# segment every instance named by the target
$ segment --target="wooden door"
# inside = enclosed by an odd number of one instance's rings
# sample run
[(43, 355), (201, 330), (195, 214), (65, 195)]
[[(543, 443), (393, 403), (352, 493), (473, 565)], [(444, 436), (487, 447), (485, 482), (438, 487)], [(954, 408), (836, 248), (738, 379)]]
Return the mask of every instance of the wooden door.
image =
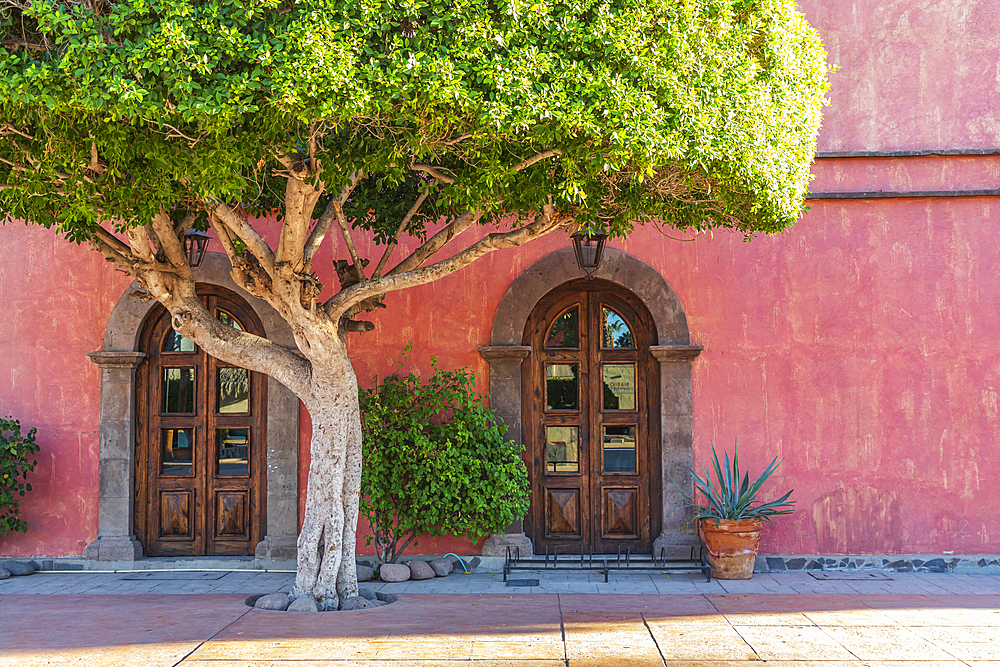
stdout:
[[(151, 316), (144, 338), (147, 357), (138, 378), (141, 427), (137, 444), (136, 525), (147, 555), (252, 555), (262, 533), (263, 509), (266, 383), (263, 375), (223, 363), (206, 353), (172, 329), (168, 312), (161, 308)], [(260, 335), (262, 328), (254, 313), (236, 297), (218, 288), (199, 288), (199, 293), (207, 308), (226, 325)]]
[(634, 553), (648, 553), (652, 525), (659, 522), (658, 512), (651, 511), (651, 496), (658, 500), (659, 494), (651, 493), (650, 480), (659, 480), (658, 430), (650, 418), (650, 406), (657, 403), (658, 369), (648, 350), (656, 335), (648, 311), (634, 296), (609, 282), (585, 279), (559, 287), (541, 300), (528, 320), (523, 339), (533, 350), (523, 369), (525, 438), (532, 496), (527, 525), (537, 552), (556, 546), (561, 552), (614, 553), (629, 548)]

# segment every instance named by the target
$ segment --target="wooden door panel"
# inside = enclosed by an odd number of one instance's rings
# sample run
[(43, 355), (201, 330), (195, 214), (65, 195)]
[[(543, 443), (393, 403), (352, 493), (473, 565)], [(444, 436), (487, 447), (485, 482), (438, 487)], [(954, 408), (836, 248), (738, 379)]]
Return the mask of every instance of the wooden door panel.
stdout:
[(639, 510), (639, 487), (611, 488), (605, 487), (602, 491), (602, 539), (638, 539), (640, 535)]
[(546, 537), (550, 539), (583, 539), (584, 533), (581, 521), (581, 488), (546, 488), (546, 532)]
[(161, 490), (159, 494), (159, 530), (158, 539), (173, 541), (188, 541), (193, 542), (195, 538), (195, 490), (178, 489), (176, 490)]
[(215, 496), (215, 510), (214, 533), (213, 538), (217, 540), (249, 540), (249, 517), (250, 495), (248, 490), (240, 491), (216, 491)]
[[(137, 481), (136, 526), (144, 529), (138, 533), (148, 555), (252, 555), (263, 533), (264, 463), (266, 379), (258, 373), (219, 373), (231, 366), (207, 355), (191, 342), (173, 337), (169, 313), (158, 306), (143, 333), (142, 344), (147, 354), (140, 377), (137, 400), (143, 407), (139, 441), (142, 481)], [(197, 290), (206, 308), (214, 314), (222, 313), (224, 323), (236, 322), (242, 330), (262, 336), (263, 325), (249, 307), (239, 302), (237, 297), (218, 288), (200, 285)], [(182, 408), (165, 413), (163, 371), (170, 368), (189, 368), (193, 370), (193, 412), (187, 394)], [(177, 450), (179, 429), (184, 429), (190, 449)], [(219, 378), (228, 381), (225, 405), (220, 405)], [(218, 433), (226, 428), (225, 448), (219, 452)], [(164, 432), (175, 435), (162, 442)], [(242, 388), (233, 388), (243, 379)]]
[[(648, 347), (657, 340), (651, 316), (639, 300), (616, 285), (598, 280), (582, 280), (564, 284), (541, 299), (527, 320), (522, 342), (533, 350), (522, 368), (524, 391), (523, 435), (527, 446), (525, 456), (531, 478), (532, 502), (525, 523), (537, 552), (572, 541), (592, 553), (609, 553), (628, 548), (637, 554), (651, 548), (650, 480), (659, 469), (648, 462), (658, 459), (660, 449), (654, 445), (650, 414), (657, 374)], [(576, 426), (579, 430), (578, 463), (574, 462), (564, 438), (548, 436), (551, 429)], [(579, 393), (578, 405), (572, 402), (571, 371), (577, 374)], [(572, 313), (579, 330), (574, 334), (566, 328), (567, 313)]]

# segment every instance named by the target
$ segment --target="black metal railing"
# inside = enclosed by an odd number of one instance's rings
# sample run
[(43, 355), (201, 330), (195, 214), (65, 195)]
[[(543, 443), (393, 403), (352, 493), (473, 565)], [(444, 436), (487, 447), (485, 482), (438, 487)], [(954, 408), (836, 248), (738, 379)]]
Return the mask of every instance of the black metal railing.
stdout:
[(630, 572), (661, 572), (666, 574), (701, 573), (706, 577), (706, 581), (711, 581), (711, 571), (702, 548), (691, 547), (690, 557), (686, 559), (667, 559), (665, 548), (661, 548), (658, 554), (632, 554), (628, 547), (623, 551), (619, 548), (617, 554), (600, 554), (586, 553), (582, 546), (578, 554), (563, 554), (561, 558), (557, 547), (546, 547), (544, 555), (540, 554), (522, 558), (519, 547), (508, 546), (503, 570), (505, 583), (509, 574), (514, 571), (544, 571), (548, 570), (594, 572), (603, 573), (606, 584), (609, 580), (609, 571)]

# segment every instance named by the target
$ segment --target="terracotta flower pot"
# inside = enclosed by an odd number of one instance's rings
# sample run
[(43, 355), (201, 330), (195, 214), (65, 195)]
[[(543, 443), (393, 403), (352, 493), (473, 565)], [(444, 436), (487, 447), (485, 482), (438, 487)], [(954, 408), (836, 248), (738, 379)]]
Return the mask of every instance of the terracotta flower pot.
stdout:
[(701, 519), (700, 524), (701, 536), (707, 549), (712, 575), (720, 579), (751, 579), (759, 546), (761, 521), (755, 519), (735, 520), (720, 520), (717, 528), (714, 519)]

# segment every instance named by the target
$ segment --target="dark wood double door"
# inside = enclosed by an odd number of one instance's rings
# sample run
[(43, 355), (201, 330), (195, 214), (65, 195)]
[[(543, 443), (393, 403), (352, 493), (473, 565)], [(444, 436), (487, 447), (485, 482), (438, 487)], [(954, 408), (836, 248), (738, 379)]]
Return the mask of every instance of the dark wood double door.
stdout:
[(655, 338), (654, 326), (645, 306), (632, 294), (601, 280), (580, 280), (559, 287), (540, 301), (527, 321), (523, 342), (533, 349), (522, 369), (525, 390), (523, 423), (532, 497), (526, 528), (538, 553), (554, 547), (561, 553), (586, 553), (649, 552), (651, 528), (659, 526), (658, 492), (651, 503), (650, 479), (659, 480), (660, 470), (658, 422), (650, 418), (650, 406), (658, 405), (658, 369), (648, 351)]
[[(262, 534), (263, 504), (266, 383), (263, 375), (221, 362), (172, 329), (169, 312), (158, 306), (144, 331), (143, 346), (148, 358), (139, 368), (137, 405), (140, 423), (136, 455), (136, 530), (148, 556), (251, 555)], [(262, 336), (263, 326), (242, 299), (222, 289), (205, 286), (198, 293), (206, 307), (224, 324)]]

